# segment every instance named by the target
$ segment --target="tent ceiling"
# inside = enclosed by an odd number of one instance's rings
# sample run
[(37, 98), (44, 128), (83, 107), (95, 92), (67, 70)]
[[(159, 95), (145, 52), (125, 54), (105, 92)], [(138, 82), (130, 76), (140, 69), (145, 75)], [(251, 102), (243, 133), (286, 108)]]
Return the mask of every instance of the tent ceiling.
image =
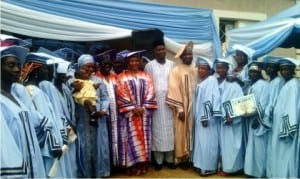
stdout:
[(231, 47), (235, 44), (240, 44), (251, 47), (255, 50), (254, 58), (262, 56), (268, 53), (274, 49), (278, 47), (287, 48), (295, 47), (296, 48), (300, 48), (300, 4), (296, 4), (296, 5), (277, 14), (269, 18), (264, 21), (237, 29), (234, 29), (228, 32), (228, 53), (232, 52)]

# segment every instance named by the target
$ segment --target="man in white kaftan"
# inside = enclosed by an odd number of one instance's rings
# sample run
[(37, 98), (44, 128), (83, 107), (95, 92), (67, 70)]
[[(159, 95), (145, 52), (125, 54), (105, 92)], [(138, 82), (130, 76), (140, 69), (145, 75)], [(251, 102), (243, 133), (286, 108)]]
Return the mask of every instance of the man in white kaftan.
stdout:
[(152, 149), (156, 163), (158, 164), (156, 167), (157, 170), (161, 169), (161, 165), (163, 164), (163, 160), (170, 164), (173, 163), (174, 149), (174, 133), (173, 114), (171, 109), (165, 102), (168, 90), (169, 75), (174, 66), (174, 62), (166, 59), (166, 51), (164, 42), (162, 41), (154, 41), (154, 51), (156, 59), (149, 62), (145, 67), (145, 71), (149, 73), (152, 77), (154, 82), (155, 88), (155, 92), (157, 100), (158, 105), (158, 109), (153, 112), (152, 123)]

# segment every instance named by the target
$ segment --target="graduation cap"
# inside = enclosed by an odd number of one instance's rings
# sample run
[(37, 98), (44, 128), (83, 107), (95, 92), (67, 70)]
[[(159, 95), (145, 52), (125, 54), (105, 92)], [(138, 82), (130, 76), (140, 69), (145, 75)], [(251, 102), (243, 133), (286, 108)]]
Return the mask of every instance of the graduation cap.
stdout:
[(27, 46), (31, 47), (32, 46), (32, 42), (30, 42), (30, 39), (26, 40), (23, 40), (19, 38), (13, 36), (2, 34), (0, 34), (1, 46), (2, 47), (10, 46), (15, 45), (21, 46), (23, 47)]
[(141, 50), (137, 51), (134, 51), (127, 53), (125, 58), (127, 59), (133, 56), (137, 56), (141, 57), (146, 54), (146, 50)]
[(1, 54), (1, 59), (5, 58), (3, 57), (7, 57), (11, 56), (15, 57), (20, 61), (21, 65), (23, 65), (27, 54), (28, 54), (29, 50), (26, 48), (19, 46), (13, 45), (15, 46), (2, 47), (0, 48)]
[(130, 54), (130, 51), (128, 50), (122, 50), (124, 51), (120, 51), (120, 52), (116, 54), (116, 59), (119, 59), (124, 60), (126, 57), (129, 52)]
[(259, 71), (260, 72), (262, 70), (263, 66), (263, 62), (253, 61), (249, 63), (248, 66), (248, 71), (255, 70), (255, 71)]
[(196, 66), (198, 67), (200, 65), (208, 65), (210, 68), (211, 70), (213, 67), (213, 62), (209, 59), (205, 57), (201, 56), (197, 56)]
[(279, 60), (279, 66), (294, 66), (292, 67), (300, 66), (300, 60), (298, 60), (291, 58), (285, 57)]
[(102, 53), (96, 55), (95, 57), (95, 61), (100, 63), (102, 61), (106, 59), (111, 59), (109, 60), (114, 61), (117, 55), (116, 51), (113, 49), (109, 50), (107, 50)]
[(240, 51), (247, 55), (248, 58), (251, 59), (252, 59), (253, 56), (255, 52), (255, 50), (253, 50), (253, 49), (243, 45), (237, 44), (236, 44), (232, 46), (232, 49), (236, 51)]

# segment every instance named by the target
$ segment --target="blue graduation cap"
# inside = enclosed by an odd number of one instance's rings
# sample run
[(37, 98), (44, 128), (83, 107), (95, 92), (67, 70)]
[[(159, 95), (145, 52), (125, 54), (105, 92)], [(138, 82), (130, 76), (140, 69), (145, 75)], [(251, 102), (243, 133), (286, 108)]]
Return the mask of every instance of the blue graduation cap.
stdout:
[(116, 54), (116, 58), (119, 59), (124, 60), (126, 57), (129, 52), (130, 54), (130, 51), (128, 50), (122, 50), (124, 51), (120, 51), (120, 52)]
[(279, 60), (279, 66), (294, 66), (292, 67), (300, 66), (300, 61), (298, 60), (286, 57), (285, 57)]
[(23, 65), (25, 60), (25, 58), (29, 51), (28, 49), (20, 46), (16, 46), (14, 45), (15, 46), (1, 47), (1, 59), (5, 57), (7, 57), (11, 56), (15, 57), (20, 61), (21, 65)]
[(279, 61), (283, 58), (285, 57), (277, 56), (266, 56), (261, 60), (265, 63), (278, 64), (279, 64)]
[(254, 70), (257, 71), (261, 71), (263, 67), (263, 62), (253, 61), (251, 62), (247, 65), (248, 67), (248, 71)]
[(47, 60), (50, 58), (46, 56), (42, 53), (33, 52), (31, 53), (30, 53), (26, 56), (25, 63), (29, 63), (32, 62), (36, 63), (45, 64), (45, 65), (47, 64)]

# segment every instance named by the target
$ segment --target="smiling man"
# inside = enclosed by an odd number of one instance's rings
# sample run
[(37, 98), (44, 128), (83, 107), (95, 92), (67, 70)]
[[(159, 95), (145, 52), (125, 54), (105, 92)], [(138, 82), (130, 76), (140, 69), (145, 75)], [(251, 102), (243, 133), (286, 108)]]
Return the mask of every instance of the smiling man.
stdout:
[(190, 155), (193, 148), (192, 139), (192, 103), (194, 94), (194, 90), (197, 82), (197, 69), (193, 63), (193, 42), (190, 41), (179, 50), (175, 57), (176, 58), (181, 58), (182, 62), (174, 67), (171, 72), (169, 78), (169, 85), (166, 103), (172, 108), (174, 117), (174, 126), (175, 148), (175, 164), (180, 164), (180, 167), (184, 169), (188, 169), (190, 165)]

